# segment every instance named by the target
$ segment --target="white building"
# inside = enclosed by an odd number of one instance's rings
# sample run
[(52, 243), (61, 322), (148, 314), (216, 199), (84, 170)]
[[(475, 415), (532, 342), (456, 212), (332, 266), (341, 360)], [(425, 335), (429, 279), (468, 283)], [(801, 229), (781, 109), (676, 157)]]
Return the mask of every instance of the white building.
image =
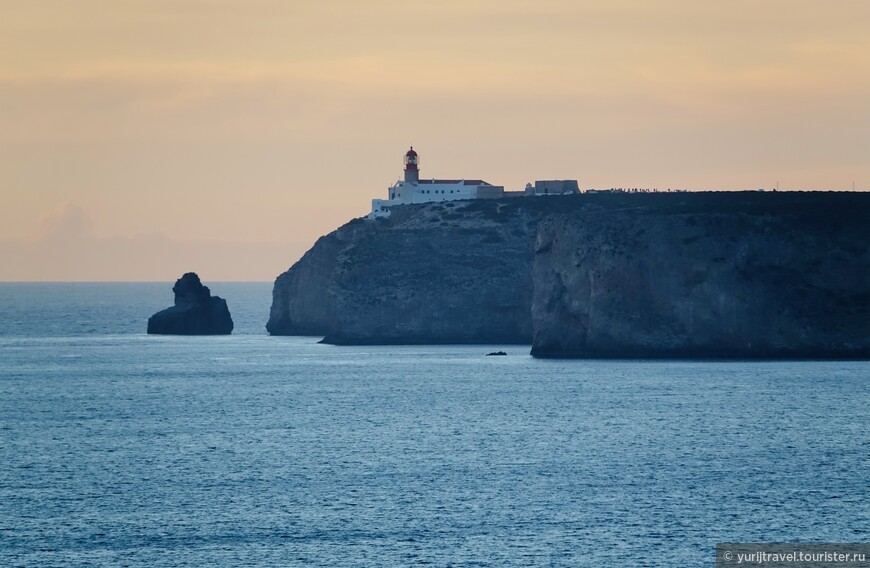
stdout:
[(526, 184), (525, 193), (529, 195), (543, 196), (548, 195), (575, 195), (580, 193), (579, 186), (577, 180), (536, 180), (534, 184)]
[(503, 186), (495, 186), (482, 180), (450, 179), (441, 179), (419, 180), (419, 163), (418, 154), (411, 148), (404, 156), (404, 180), (397, 181), (394, 185), (388, 188), (387, 199), (373, 199), (370, 218), (385, 217), (390, 215), (390, 207), (395, 205), (483, 198), (496, 198), (501, 197), (505, 194)]

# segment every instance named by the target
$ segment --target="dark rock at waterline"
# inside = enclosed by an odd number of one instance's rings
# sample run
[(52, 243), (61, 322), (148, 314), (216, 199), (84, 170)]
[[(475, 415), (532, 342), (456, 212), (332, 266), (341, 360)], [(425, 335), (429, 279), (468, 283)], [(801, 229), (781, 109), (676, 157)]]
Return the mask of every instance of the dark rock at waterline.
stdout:
[(497, 351), (495, 352), (491, 352), (486, 354), (486, 356), (506, 356), (507, 354), (506, 352), (502, 351)]
[(185, 274), (174, 283), (173, 290), (175, 297), (175, 305), (159, 312), (148, 318), (147, 334), (182, 335), (229, 335), (233, 329), (233, 322), (225, 300), (216, 296), (211, 296), (209, 288), (202, 284), (197, 274), (191, 272)]

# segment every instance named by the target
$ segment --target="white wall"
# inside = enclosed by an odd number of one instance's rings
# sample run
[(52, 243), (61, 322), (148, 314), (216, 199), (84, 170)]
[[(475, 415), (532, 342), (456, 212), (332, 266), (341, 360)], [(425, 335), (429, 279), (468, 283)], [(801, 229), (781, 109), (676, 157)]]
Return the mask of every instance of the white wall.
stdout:
[(389, 216), (389, 211), (383, 208), (394, 205), (449, 201), (478, 198), (478, 185), (466, 185), (462, 182), (455, 184), (434, 184), (428, 183), (416, 184), (400, 181), (388, 189), (386, 200), (373, 199), (372, 204), (372, 217)]

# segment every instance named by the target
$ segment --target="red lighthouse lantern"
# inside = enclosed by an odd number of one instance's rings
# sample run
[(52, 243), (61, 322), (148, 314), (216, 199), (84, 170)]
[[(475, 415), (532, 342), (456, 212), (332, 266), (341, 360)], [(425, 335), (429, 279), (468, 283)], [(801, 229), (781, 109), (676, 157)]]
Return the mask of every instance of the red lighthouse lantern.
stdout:
[(404, 157), (404, 181), (410, 183), (417, 183), (419, 180), (418, 155), (416, 151), (415, 152), (412, 146), (406, 153)]

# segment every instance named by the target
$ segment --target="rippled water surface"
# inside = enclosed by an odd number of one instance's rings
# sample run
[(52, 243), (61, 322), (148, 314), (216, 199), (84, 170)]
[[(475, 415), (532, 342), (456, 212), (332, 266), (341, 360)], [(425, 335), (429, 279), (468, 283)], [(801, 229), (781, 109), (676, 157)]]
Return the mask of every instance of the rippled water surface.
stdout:
[[(228, 301), (240, 334), (227, 337), (151, 337), (141, 334), (148, 314), (172, 302), (167, 285), (6, 285), (0, 285), (0, 560), (2, 566), (561, 566), (712, 566), (716, 541), (870, 541), (870, 364), (862, 362), (700, 362), (538, 361), (516, 346), (335, 347), (316, 344), (317, 338), (272, 338), (263, 334), (271, 287), (265, 284), (212, 285)], [(497, 348), (508, 352), (508, 357), (484, 357)]]

